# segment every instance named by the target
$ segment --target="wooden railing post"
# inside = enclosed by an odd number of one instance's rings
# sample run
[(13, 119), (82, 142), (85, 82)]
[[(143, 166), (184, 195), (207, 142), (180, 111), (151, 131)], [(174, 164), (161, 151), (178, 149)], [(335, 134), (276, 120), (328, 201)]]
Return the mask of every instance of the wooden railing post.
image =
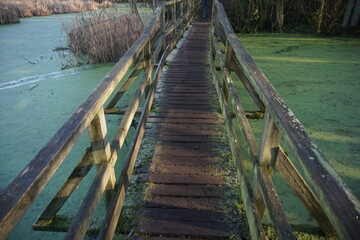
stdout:
[[(231, 70), (232, 62), (231, 64), (232, 58), (233, 50), (228, 40), (226, 43), (225, 53), (224, 68), (228, 70), (229, 75), (231, 74)], [(226, 101), (228, 101), (229, 97), (229, 92), (226, 78), (224, 73), (222, 83), (222, 87)]]
[(177, 20), (176, 13), (176, 3), (174, 3), (172, 9), (172, 16), (173, 20), (172, 18), (172, 24), (175, 25), (176, 23), (176, 18)]
[(165, 15), (165, 7), (163, 7), (160, 18), (160, 26), (163, 39), (162, 50), (162, 52), (164, 52), (166, 47), (166, 34), (165, 36), (166, 30), (166, 24), (165, 20), (166, 22)]
[[(184, 15), (184, 2), (180, 2), (180, 17), (183, 17)], [(179, 29), (182, 29), (182, 26), (185, 24), (181, 24), (179, 27)]]
[(273, 120), (270, 116), (268, 112), (266, 112), (264, 125), (262, 133), (261, 142), (258, 159), (258, 164), (255, 165), (255, 174), (254, 183), (255, 195), (255, 199), (258, 209), (260, 217), (262, 218), (264, 214), (265, 205), (260, 189), (259, 185), (259, 181), (257, 172), (261, 170), (258, 168), (265, 168), (269, 173), (271, 177), (273, 173), (273, 169), (279, 148), (280, 138), (280, 133)]
[[(107, 132), (106, 121), (103, 107), (100, 112), (95, 116), (88, 128), (89, 136), (91, 142), (92, 150), (92, 157), (95, 164), (99, 164), (98, 167), (98, 172), (101, 163), (106, 163), (110, 161), (111, 153), (110, 145), (107, 139)], [(113, 170), (109, 181), (105, 190), (105, 204), (107, 208), (112, 197), (114, 186), (115, 188), (116, 179), (114, 170)]]
[(146, 65), (149, 70), (150, 71), (145, 71), (145, 74), (148, 74), (147, 77), (145, 92), (145, 96), (147, 96), (148, 95), (151, 84), (151, 79), (153, 66), (154, 64), (151, 59), (151, 40), (149, 39), (144, 48), (144, 60), (146, 63)]

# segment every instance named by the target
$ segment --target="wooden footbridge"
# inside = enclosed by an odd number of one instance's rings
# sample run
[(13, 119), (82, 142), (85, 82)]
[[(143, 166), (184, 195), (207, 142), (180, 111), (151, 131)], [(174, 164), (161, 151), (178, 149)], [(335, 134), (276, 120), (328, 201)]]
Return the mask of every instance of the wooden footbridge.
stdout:
[[(122, 238), (127, 239), (260, 239), (273, 238), (266, 229), (263, 221), (264, 215), (268, 216), (276, 239), (296, 239), (272, 179), (273, 173), (277, 170), (317, 223), (325, 237), (345, 239), (359, 239), (360, 233), (359, 204), (310, 138), (306, 131), (241, 44), (233, 31), (222, 5), (214, 0), (211, 16), (205, 19), (196, 16), (201, 4), (197, 1), (172, 0), (160, 4), (141, 36), (81, 105), (6, 189), (1, 190), (0, 203), (0, 239), (5, 239), (16, 225), (57, 170), (82, 135), (88, 132), (90, 142), (86, 152), (57, 193), (32, 227), (37, 230), (67, 232), (65, 239), (81, 239), (89, 235), (102, 239)], [(76, 214), (69, 216), (57, 214), (70, 196), (95, 164), (97, 173)], [(106, 114), (120, 114), (122, 118), (111, 144), (108, 140)], [(241, 83), (257, 108), (247, 113), (243, 108), (235, 85)], [(260, 118), (263, 123), (261, 139), (257, 140), (254, 136), (251, 122), (253, 118)], [(103, 198), (106, 207), (98, 225), (94, 224), (94, 213)], [(137, 88), (126, 108), (120, 108), (118, 104), (131, 89)], [(136, 203), (132, 210), (126, 209), (128, 203)], [(128, 132), (133, 125), (136, 129), (132, 137)], [(129, 143), (128, 151), (124, 154), (125, 144), (126, 139)]]

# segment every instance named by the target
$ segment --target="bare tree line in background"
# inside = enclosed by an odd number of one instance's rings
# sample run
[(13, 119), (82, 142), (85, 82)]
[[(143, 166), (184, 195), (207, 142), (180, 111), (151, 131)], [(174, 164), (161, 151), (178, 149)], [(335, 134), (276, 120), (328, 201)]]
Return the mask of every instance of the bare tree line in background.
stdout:
[(222, 0), (235, 31), (242, 32), (255, 33), (259, 31), (295, 32), (325, 34), (335, 34), (345, 32), (349, 32), (359, 34), (360, 32), (359, 22), (360, 10), (360, 0)]

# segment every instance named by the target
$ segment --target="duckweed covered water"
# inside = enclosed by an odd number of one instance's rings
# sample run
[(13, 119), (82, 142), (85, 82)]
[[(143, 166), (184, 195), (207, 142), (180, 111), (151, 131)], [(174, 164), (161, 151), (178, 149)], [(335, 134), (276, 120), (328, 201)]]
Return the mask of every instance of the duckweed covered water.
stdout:
[[(240, 35), (239, 38), (255, 61), (269, 79), (279, 93), (298, 118), (334, 168), (343, 179), (354, 195), (360, 199), (360, 77), (360, 39), (347, 37), (322, 37), (287, 34), (259, 34), (255, 35)], [(291, 223), (299, 226), (304, 223), (315, 225), (315, 223), (302, 207), (300, 202), (296, 199), (284, 182), (275, 176), (274, 180)], [(262, 126), (262, 121), (252, 122), (257, 128), (255, 134), (259, 140)], [(254, 110), (255, 104), (251, 102), (245, 102), (245, 110)]]

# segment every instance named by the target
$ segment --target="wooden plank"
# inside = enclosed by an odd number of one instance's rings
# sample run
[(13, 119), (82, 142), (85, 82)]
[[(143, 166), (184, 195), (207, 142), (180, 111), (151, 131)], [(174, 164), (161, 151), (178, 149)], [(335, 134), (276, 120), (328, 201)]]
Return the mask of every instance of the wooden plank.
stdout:
[(145, 208), (143, 212), (138, 216), (140, 217), (149, 219), (153, 220), (176, 221), (188, 222), (192, 225), (192, 222), (214, 222), (216, 223), (221, 222), (225, 222), (226, 219), (225, 212), (221, 211), (208, 211), (204, 210), (186, 209), (175, 209), (149, 208)]
[(213, 157), (213, 155), (211, 152), (207, 151), (200, 151), (196, 149), (186, 149), (186, 151), (183, 150), (185, 149), (179, 148), (175, 148), (161, 147), (163, 148), (156, 149), (154, 155), (166, 156), (173, 157), (177, 157), (175, 156), (182, 157)]
[(227, 229), (226, 225), (217, 223), (198, 222), (191, 224), (184, 222), (163, 221), (163, 220), (159, 221), (159, 220), (155, 221), (151, 220), (142, 220), (139, 225), (138, 233), (153, 235), (168, 235), (187, 236), (200, 237), (213, 238), (215, 237), (220, 239), (224, 238), (228, 238)]
[(208, 185), (204, 186), (194, 185), (176, 185), (156, 184), (150, 184), (150, 186), (146, 189), (147, 193), (154, 195), (166, 196), (183, 197), (221, 197), (224, 193), (225, 189), (223, 186), (217, 185)]
[[(180, 105), (184, 104), (189, 105), (210, 105), (210, 101), (208, 100), (203, 100), (197, 99), (199, 100), (194, 101), (190, 99), (167, 99), (166, 102), (167, 105)], [(161, 105), (161, 100), (166, 100), (164, 99), (157, 99), (159, 100), (155, 101), (156, 104)]]
[(257, 173), (257, 177), (259, 181), (260, 188), (271, 220), (274, 227), (277, 239), (295, 239), (295, 237), (293, 236), (291, 228), (288, 222), (274, 186), (271, 180), (271, 177), (266, 167), (259, 167)]
[[(158, 91), (157, 92), (157, 93), (161, 93), (163, 98), (174, 97), (186, 97), (184, 98), (190, 97), (194, 97), (194, 94), (192, 93), (185, 93), (187, 92), (180, 93), (172, 92), (174, 93), (165, 92), (161, 92), (160, 90)], [(209, 96), (212, 96), (208, 93), (196, 93), (196, 97), (197, 96), (200, 98), (208, 98), (209, 100)]]
[(237, 61), (233, 61), (232, 64), (232, 68), (242, 82), (248, 92), (261, 111), (265, 111), (266, 109), (266, 107), (263, 102), (260, 98), (258, 93), (256, 91), (252, 85), (249, 80), (244, 73), (244, 71), (241, 66)]
[(172, 105), (165, 103), (164, 104), (158, 105), (161, 110), (161, 111), (170, 110), (182, 109), (199, 110), (208, 111), (212, 111), (212, 106), (208, 105), (198, 105), (200, 104), (194, 105), (188, 105), (184, 104), (180, 105)]
[(150, 172), (156, 174), (165, 174), (186, 175), (219, 175), (219, 169), (216, 167), (211, 165), (207, 166), (200, 165), (191, 167), (187, 166), (170, 165), (168, 164), (164, 165), (160, 164), (152, 164), (150, 168)]
[(197, 95), (195, 96), (191, 95), (184, 98), (184, 96), (180, 96), (167, 94), (165, 96), (165, 94), (162, 96), (157, 96), (157, 101), (165, 100), (165, 99), (169, 101), (180, 101), (185, 99), (187, 101), (201, 101), (201, 102), (205, 101), (209, 101), (209, 96), (207, 95), (203, 95), (201, 96)]
[[(278, 129), (273, 120), (267, 112), (266, 114), (262, 134), (260, 147), (259, 154), (258, 166), (261, 167), (269, 168), (269, 173), (272, 178), (273, 169), (277, 156), (279, 148), (280, 138), (281, 138), (280, 133)], [(260, 175), (255, 174), (254, 182), (255, 196), (255, 201), (257, 205), (260, 217), (262, 218), (265, 208), (264, 200), (260, 190), (260, 186), (258, 185), (259, 179), (256, 177)], [(255, 167), (255, 172), (257, 169)]]
[(196, 135), (187, 135), (169, 136), (159, 135), (157, 139), (158, 141), (171, 142), (192, 142), (196, 143), (203, 142), (216, 142), (218, 139), (215, 138), (215, 136), (211, 136), (203, 135), (202, 136)]
[(317, 222), (323, 231), (327, 236), (335, 236), (336, 233), (330, 222), (324, 212), (320, 205), (319, 201), (305, 181), (295, 167), (282, 148), (280, 147), (278, 156), (276, 162), (276, 166), (279, 170), (281, 174), (289, 185), (294, 191), (297, 196), (302, 202), (307, 209)]
[(170, 156), (172, 157), (158, 155), (154, 155), (152, 159), (153, 164), (158, 162), (162, 164), (182, 165), (191, 166), (204, 165), (215, 164), (219, 164), (219, 160), (213, 158), (205, 157), (194, 157), (174, 156)]
[(215, 120), (219, 119), (219, 117), (210, 112), (192, 111), (187, 111), (189, 110), (184, 111), (178, 110), (178, 111), (158, 112), (154, 113), (150, 113), (150, 117), (165, 118), (183, 118), (194, 119), (192, 118), (199, 119), (211, 119)]
[(209, 124), (207, 125), (221, 124), (221, 121), (214, 119), (197, 119), (191, 118), (193, 119), (179, 118), (159, 118), (150, 117), (147, 121), (151, 123), (166, 123), (185, 124)]
[(204, 152), (214, 152), (217, 150), (215, 149), (220, 150), (216, 147), (218, 146), (216, 143), (212, 142), (189, 142), (191, 143), (185, 142), (161, 142), (157, 144), (157, 148), (161, 149), (165, 149), (165, 151), (171, 151), (173, 148), (175, 151), (182, 150), (196, 150)]
[(186, 129), (176, 129), (172, 130), (168, 128), (169, 129), (162, 129), (161, 133), (160, 131), (159, 134), (160, 138), (163, 136), (185, 137), (188, 136), (191, 138), (192, 137), (210, 137), (215, 134), (214, 133), (212, 130), (206, 129), (190, 129), (192, 128)]
[(149, 182), (153, 183), (164, 184), (181, 184), (212, 185), (223, 185), (226, 183), (225, 182), (222, 176), (207, 176), (187, 175), (183, 175), (163, 174), (150, 174), (149, 177)]
[(146, 208), (181, 209), (189, 209), (209, 211), (224, 211), (224, 210), (219, 201), (218, 198), (208, 197), (195, 198), (183, 197), (171, 197), (154, 195), (149, 198), (145, 199), (145, 206)]
[[(186, 131), (195, 130), (193, 131), (199, 130), (204, 131), (214, 129), (214, 127), (213, 125), (191, 124), (179, 124), (165, 123), (161, 125), (162, 128), (166, 130), (173, 129), (176, 131), (184, 130)], [(169, 110), (171, 110), (170, 108)]]

